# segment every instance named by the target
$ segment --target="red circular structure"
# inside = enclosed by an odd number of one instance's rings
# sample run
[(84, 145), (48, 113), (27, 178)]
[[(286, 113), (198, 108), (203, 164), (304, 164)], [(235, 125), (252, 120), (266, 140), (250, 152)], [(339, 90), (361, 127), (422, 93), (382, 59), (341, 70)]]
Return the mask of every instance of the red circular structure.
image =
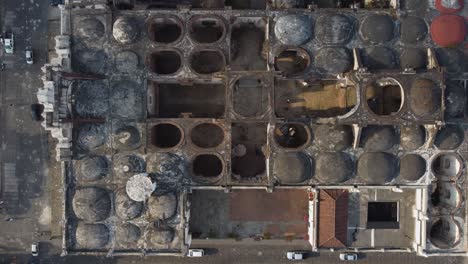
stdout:
[(439, 12), (447, 14), (456, 13), (463, 9), (464, 4), (463, 0), (436, 0), (435, 5), (436, 8)]
[(466, 28), (464, 20), (462, 17), (455, 15), (441, 15), (434, 19), (431, 24), (430, 30), (433, 41), (438, 45), (442, 47), (453, 47), (457, 46), (463, 42), (465, 38), (466, 32)]

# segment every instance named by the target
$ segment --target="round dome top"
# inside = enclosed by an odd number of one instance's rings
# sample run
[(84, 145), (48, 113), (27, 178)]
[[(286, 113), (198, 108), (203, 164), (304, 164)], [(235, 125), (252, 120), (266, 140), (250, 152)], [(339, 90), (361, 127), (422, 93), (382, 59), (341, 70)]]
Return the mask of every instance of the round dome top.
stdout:
[(346, 72), (350, 70), (352, 66), (352, 60), (351, 56), (349, 52), (346, 48), (334, 48), (329, 47), (320, 49), (316, 57), (316, 66), (318, 71), (323, 73), (336, 74)]
[(141, 231), (139, 227), (135, 225), (128, 223), (123, 225), (116, 228), (116, 232), (115, 234), (116, 238), (116, 242), (120, 245), (127, 248), (134, 248), (141, 236)]
[(365, 49), (365, 53), (363, 57), (364, 64), (370, 69), (380, 70), (383, 69), (394, 69), (397, 64), (396, 59), (394, 53), (391, 49), (384, 47), (376, 46)]
[(73, 87), (73, 95), (75, 100), (72, 105), (74, 110), (76, 114), (82, 117), (104, 117), (107, 115), (109, 108), (108, 102), (109, 94), (108, 89), (105, 83), (100, 81), (78, 81), (76, 87)]
[(462, 69), (461, 65), (463, 65), (463, 60), (461, 59), (465, 56), (464, 55), (459, 49), (449, 48), (440, 48), (436, 49), (436, 55), (438, 62), (440, 66), (445, 67), (445, 72), (449, 74), (455, 74), (459, 73)]
[(384, 151), (389, 149), (393, 147), (398, 141), (398, 137), (395, 130), (393, 126), (368, 126), (363, 129), (361, 137), (361, 144), (364, 149), (368, 151)]
[(150, 177), (149, 177), (147, 173), (141, 173), (131, 177), (127, 182), (126, 185), (126, 192), (129, 198), (135, 201), (140, 202), (145, 201), (151, 194), (154, 191), (156, 187), (156, 183), (153, 183)]
[(406, 48), (401, 52), (400, 59), (400, 64), (402, 69), (412, 68), (413, 69), (422, 69), (426, 68), (427, 62), (427, 56), (424, 51), (418, 48)]
[(151, 196), (148, 201), (148, 208), (150, 217), (154, 219), (159, 219), (164, 220), (172, 217), (176, 214), (177, 208), (177, 200), (176, 196), (172, 193), (168, 193), (160, 196)]
[(453, 219), (448, 216), (444, 216), (435, 220), (432, 224), (430, 230), (430, 240), (432, 244), (439, 248), (444, 249), (448, 249), (452, 248), (456, 246), (460, 243), (461, 239), (461, 229), (458, 223)]
[(78, 223), (75, 234), (77, 245), (78, 248), (95, 249), (104, 247), (108, 244), (110, 236), (109, 235), (109, 229), (103, 224), (92, 224)]
[(456, 210), (461, 206), (463, 200), (463, 196), (461, 190), (452, 182), (438, 181), (431, 185), (436, 187), (432, 189), (431, 198), (431, 202), (433, 206), (444, 210), (441, 211), (452, 213)]
[(427, 27), (425, 22), (423, 19), (413, 16), (409, 16), (401, 21), (400, 34), (401, 32), (401, 41), (407, 44), (415, 44), (419, 41), (423, 40), (426, 37), (427, 33)]
[(100, 179), (105, 176), (106, 176), (107, 172), (107, 162), (105, 158), (101, 156), (96, 156), (94, 157), (87, 157), (80, 161), (79, 171), (84, 179), (84, 180), (89, 181), (95, 181)]
[(139, 130), (134, 126), (128, 125), (127, 125), (117, 128), (114, 135), (114, 147), (118, 149), (126, 149), (128, 150), (137, 148), (140, 146), (141, 138)]
[(137, 24), (135, 20), (130, 18), (120, 17), (114, 22), (113, 29), (113, 35), (115, 40), (123, 44), (129, 44), (135, 42), (138, 37), (139, 33), (139, 29)]
[(431, 167), (434, 174), (439, 180), (446, 181), (451, 181), (455, 180), (460, 174), (463, 168), (463, 164), (461, 158), (457, 154), (453, 153), (444, 153), (437, 156), (432, 162)]
[(434, 143), (440, 150), (453, 150), (459, 147), (463, 141), (464, 139), (464, 133), (463, 129), (459, 126), (455, 125), (446, 125), (438, 131)]
[(172, 242), (174, 238), (174, 230), (170, 227), (166, 227), (162, 228), (154, 228), (150, 234), (150, 240), (153, 244), (158, 245), (166, 245)]
[(441, 100), (441, 92), (440, 90), (433, 81), (426, 79), (418, 79), (413, 82), (410, 91), (410, 97), (411, 95), (410, 104), (411, 108), (414, 113), (419, 116), (424, 116), (432, 114), (440, 108)]
[(433, 41), (438, 45), (442, 47), (453, 47), (457, 46), (463, 42), (465, 38), (466, 32), (466, 28), (464, 18), (460, 16), (454, 15), (441, 15), (433, 19), (430, 28), (431, 36)]
[[(105, 74), (107, 70), (107, 62), (108, 56), (104, 50), (88, 49), (84, 49), (72, 53), (72, 66), (73, 70), (78, 71), (83, 73), (94, 74)], [(102, 103), (103, 106), (106, 103)], [(97, 81), (92, 81), (95, 82)]]
[(302, 153), (298, 152), (280, 152), (274, 159), (274, 169), (273, 167), (274, 174), (282, 184), (294, 184), (301, 183), (307, 180), (311, 177), (312, 169), (312, 160), (306, 155)]
[(311, 38), (313, 33), (312, 28), (312, 22), (307, 16), (303, 15), (288, 15), (278, 18), (276, 23), (274, 29), (275, 34), (279, 41), (286, 45), (299, 46), (307, 42)]
[(318, 125), (315, 130), (315, 136), (314, 143), (322, 150), (339, 151), (343, 150), (352, 146), (353, 140), (353, 134), (352, 130), (350, 126), (340, 125), (336, 126), (328, 125)]
[(375, 15), (370, 15), (365, 19), (361, 25), (360, 32), (361, 36), (364, 41), (374, 44), (384, 43), (393, 39), (394, 33), (394, 23), (391, 17), (387, 15), (383, 15), (373, 14)]
[(143, 209), (143, 203), (141, 202), (134, 201), (125, 193), (127, 192), (120, 192), (116, 195), (115, 206), (115, 210), (118, 217), (124, 220), (128, 220), (133, 219), (139, 216), (141, 213)]
[(427, 165), (425, 159), (418, 155), (414, 154), (409, 154), (405, 156), (400, 160), (400, 177), (405, 180), (412, 181), (416, 181), (420, 179), (425, 173), (427, 168)]
[(184, 161), (181, 157), (175, 154), (171, 153), (163, 152), (164, 153), (158, 152), (149, 157), (149, 160), (147, 164), (148, 170), (149, 172), (158, 174), (159, 176), (164, 178), (171, 179), (171, 181), (183, 179), (185, 169)]
[(466, 101), (464, 88), (457, 82), (450, 81), (446, 83), (447, 87), (445, 91), (446, 92), (445, 97), (445, 113), (447, 117), (453, 117), (451, 118), (460, 117), (464, 116), (465, 106), (465, 101)]
[(353, 34), (354, 28), (352, 23), (349, 18), (344, 15), (338, 14), (331, 15), (327, 14), (328, 15), (323, 15), (318, 18), (316, 28), (316, 34), (320, 42), (326, 45), (341, 45), (345, 44), (349, 41)]
[(117, 157), (114, 161), (114, 170), (118, 173), (128, 177), (132, 176), (136, 174), (145, 172), (146, 166), (145, 161), (141, 157), (134, 155), (125, 155), (123, 156)]
[(109, 193), (105, 190), (101, 188), (93, 187), (88, 187), (86, 188), (78, 189), (74, 195), (72, 203), (74, 212), (77, 217), (85, 221), (90, 222), (96, 222), (104, 220), (108, 218), (110, 214), (111, 210), (111, 201)]
[(426, 138), (426, 132), (424, 128), (425, 127), (417, 126), (402, 126), (400, 130), (400, 144), (403, 148), (404, 150), (409, 151), (415, 150), (422, 146), (425, 142)]
[(139, 63), (139, 59), (138, 55), (134, 52), (130, 51), (124, 51), (117, 53), (115, 57), (115, 65), (118, 70), (118, 71), (127, 73), (130, 72), (137, 70)]
[(340, 152), (331, 152), (327, 153), (319, 153), (316, 163), (316, 177), (321, 183), (330, 184), (337, 183), (341, 183), (351, 178), (354, 172), (354, 164), (352, 160), (346, 153)]
[(106, 139), (105, 138), (105, 127), (102, 125), (96, 125), (87, 124), (83, 125), (78, 128), (77, 143), (79, 147), (85, 150), (94, 150), (100, 147), (105, 144)]
[(384, 184), (393, 180), (396, 175), (398, 171), (398, 164), (396, 158), (391, 154), (380, 152), (369, 152), (364, 154), (359, 158), (358, 163), (357, 172), (359, 179), (368, 184)]
[(77, 33), (82, 37), (88, 40), (95, 40), (93, 41), (99, 40), (103, 36), (105, 32), (105, 28), (103, 23), (100, 20), (92, 18), (90, 18), (79, 21), (77, 25)]

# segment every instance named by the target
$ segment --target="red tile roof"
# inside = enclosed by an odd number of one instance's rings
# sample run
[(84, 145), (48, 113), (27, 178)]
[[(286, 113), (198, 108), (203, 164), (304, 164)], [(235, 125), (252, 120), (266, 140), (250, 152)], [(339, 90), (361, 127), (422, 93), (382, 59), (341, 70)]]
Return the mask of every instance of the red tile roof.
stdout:
[(349, 194), (347, 190), (333, 189), (335, 190), (322, 190), (319, 192), (318, 215), (318, 247), (337, 248), (346, 247), (347, 243), (348, 210)]

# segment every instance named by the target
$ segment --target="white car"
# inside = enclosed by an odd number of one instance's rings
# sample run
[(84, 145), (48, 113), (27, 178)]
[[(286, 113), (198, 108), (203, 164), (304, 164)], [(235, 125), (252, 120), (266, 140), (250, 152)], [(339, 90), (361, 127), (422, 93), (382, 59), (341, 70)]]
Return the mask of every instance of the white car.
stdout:
[(286, 255), (287, 259), (292, 260), (300, 260), (304, 259), (304, 254), (301, 252), (292, 251), (288, 251)]
[(204, 255), (204, 250), (202, 249), (189, 249), (187, 256), (190, 257), (203, 257)]
[(358, 255), (355, 253), (341, 253), (339, 256), (340, 260), (347, 261), (354, 261), (358, 259)]
[(39, 244), (37, 243), (33, 243), (31, 246), (31, 250), (32, 256), (38, 256), (39, 252)]
[(32, 64), (34, 63), (33, 58), (33, 52), (31, 48), (27, 48), (25, 52), (26, 60), (27, 64)]

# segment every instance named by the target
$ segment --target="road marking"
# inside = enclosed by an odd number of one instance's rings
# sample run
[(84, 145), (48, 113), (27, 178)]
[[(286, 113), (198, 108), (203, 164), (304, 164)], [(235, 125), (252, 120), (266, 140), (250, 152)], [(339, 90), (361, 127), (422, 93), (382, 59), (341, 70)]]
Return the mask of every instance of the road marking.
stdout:
[(371, 229), (371, 247), (374, 248), (375, 246), (375, 229)]

